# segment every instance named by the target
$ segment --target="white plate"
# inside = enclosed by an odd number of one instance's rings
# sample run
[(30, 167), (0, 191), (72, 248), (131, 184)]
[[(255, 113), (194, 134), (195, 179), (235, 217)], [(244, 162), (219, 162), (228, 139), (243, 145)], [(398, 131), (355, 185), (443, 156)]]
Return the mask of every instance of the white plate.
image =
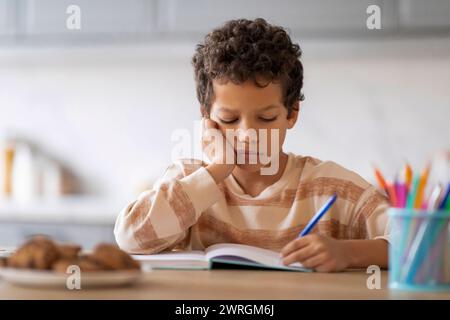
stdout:
[[(9, 268), (0, 268), (0, 278), (10, 283), (23, 286), (34, 287), (70, 288), (67, 286), (74, 285), (75, 282), (72, 274), (61, 273), (52, 271), (46, 271), (25, 269)], [(144, 273), (140, 270), (134, 271), (109, 271), (87, 272), (82, 272), (80, 276), (81, 289), (89, 287), (106, 287), (130, 285), (136, 283), (142, 279)]]

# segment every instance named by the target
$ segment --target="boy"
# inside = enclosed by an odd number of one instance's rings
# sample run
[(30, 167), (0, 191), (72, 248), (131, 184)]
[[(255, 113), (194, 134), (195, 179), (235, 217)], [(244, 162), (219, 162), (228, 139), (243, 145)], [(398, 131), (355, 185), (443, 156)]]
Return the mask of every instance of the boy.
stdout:
[[(194, 66), (197, 94), (203, 116), (203, 148), (209, 162), (183, 160), (171, 165), (152, 190), (144, 192), (121, 212), (116, 222), (115, 237), (120, 247), (128, 252), (147, 254), (176, 249), (200, 250), (215, 243), (241, 243), (280, 251), (284, 265), (298, 262), (317, 271), (327, 272), (364, 267), (374, 264), (386, 269), (388, 256), (386, 198), (358, 175), (332, 162), (322, 162), (314, 158), (285, 153), (282, 148), (287, 130), (293, 128), (298, 118), (303, 82), (303, 67), (300, 61), (301, 50), (281, 27), (270, 25), (264, 19), (248, 20), (231, 20), (206, 36), (204, 43), (198, 45), (192, 61)], [(312, 216), (334, 192), (338, 199), (310, 235), (295, 239)], [(239, 132), (230, 137), (229, 132)]]

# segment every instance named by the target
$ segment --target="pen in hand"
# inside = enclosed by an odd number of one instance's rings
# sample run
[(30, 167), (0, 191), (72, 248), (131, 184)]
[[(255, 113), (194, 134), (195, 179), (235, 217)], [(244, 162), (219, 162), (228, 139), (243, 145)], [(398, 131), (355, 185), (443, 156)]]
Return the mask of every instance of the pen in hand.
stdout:
[(311, 219), (306, 226), (297, 237), (298, 238), (302, 237), (308, 234), (314, 227), (319, 221), (322, 217), (331, 207), (335, 201), (338, 195), (334, 194), (316, 213)]
[[(318, 210), (305, 227), (300, 233), (297, 237), (298, 238), (302, 237), (308, 234), (331, 207), (336, 200), (338, 195), (334, 194), (330, 199), (328, 199), (326, 203)], [(280, 252), (280, 254), (279, 260), (281, 264), (283, 258)]]

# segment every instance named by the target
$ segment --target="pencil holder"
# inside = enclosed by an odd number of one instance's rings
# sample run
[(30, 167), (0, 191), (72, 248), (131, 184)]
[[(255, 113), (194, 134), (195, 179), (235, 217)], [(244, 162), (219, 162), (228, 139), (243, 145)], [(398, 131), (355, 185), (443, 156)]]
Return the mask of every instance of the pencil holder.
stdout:
[(396, 289), (418, 291), (450, 291), (450, 213), (447, 211), (432, 211), (408, 209), (392, 208), (389, 211), (391, 227), (389, 253), (389, 288)]

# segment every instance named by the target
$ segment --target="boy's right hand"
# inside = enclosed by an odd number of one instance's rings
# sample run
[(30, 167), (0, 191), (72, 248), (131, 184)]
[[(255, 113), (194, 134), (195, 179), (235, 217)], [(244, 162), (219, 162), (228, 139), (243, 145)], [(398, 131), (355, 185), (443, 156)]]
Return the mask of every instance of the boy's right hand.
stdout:
[(217, 183), (223, 181), (232, 172), (236, 165), (236, 155), (232, 146), (229, 142), (223, 135), (219, 129), (217, 123), (209, 118), (202, 118), (202, 149), (211, 162), (206, 168)]

